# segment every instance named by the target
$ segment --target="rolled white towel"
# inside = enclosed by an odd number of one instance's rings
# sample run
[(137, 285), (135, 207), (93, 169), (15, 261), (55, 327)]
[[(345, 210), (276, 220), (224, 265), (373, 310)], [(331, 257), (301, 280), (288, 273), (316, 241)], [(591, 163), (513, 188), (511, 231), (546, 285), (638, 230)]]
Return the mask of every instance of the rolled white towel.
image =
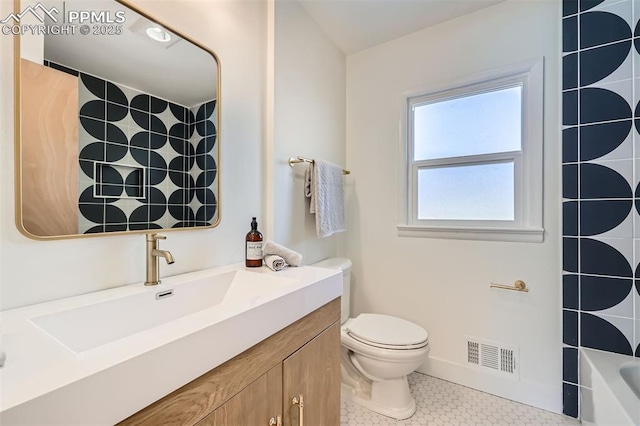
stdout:
[(287, 265), (285, 261), (281, 256), (275, 255), (266, 255), (264, 258), (265, 263), (267, 267), (268, 267), (274, 271), (279, 271), (285, 268)]
[(270, 240), (267, 240), (263, 245), (263, 251), (264, 255), (277, 255), (283, 258), (287, 265), (294, 266), (300, 266), (302, 261), (302, 255)]

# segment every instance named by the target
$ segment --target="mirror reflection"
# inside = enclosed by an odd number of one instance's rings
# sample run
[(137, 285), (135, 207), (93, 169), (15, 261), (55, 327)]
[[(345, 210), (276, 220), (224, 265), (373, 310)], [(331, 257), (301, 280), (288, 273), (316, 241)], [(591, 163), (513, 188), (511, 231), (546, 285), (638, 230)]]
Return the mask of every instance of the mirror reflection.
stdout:
[[(74, 29), (52, 34), (25, 34), (21, 36), (20, 71), (20, 181), (18, 221), (22, 231), (32, 237), (57, 237), (88, 234), (216, 226), (219, 219), (218, 186), (218, 64), (213, 54), (170, 29), (116, 1), (41, 1), (48, 11), (43, 26), (67, 26)], [(95, 12), (82, 17), (80, 11)]]

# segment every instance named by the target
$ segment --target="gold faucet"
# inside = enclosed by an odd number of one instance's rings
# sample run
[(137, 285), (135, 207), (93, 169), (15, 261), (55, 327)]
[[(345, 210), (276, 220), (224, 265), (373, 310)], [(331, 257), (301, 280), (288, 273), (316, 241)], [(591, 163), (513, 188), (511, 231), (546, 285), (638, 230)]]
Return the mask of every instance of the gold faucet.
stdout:
[(160, 284), (159, 273), (159, 268), (158, 257), (162, 257), (166, 260), (167, 264), (174, 264), (174, 259), (172, 255), (169, 251), (158, 249), (158, 240), (162, 240), (166, 239), (166, 236), (152, 233), (153, 234), (146, 234), (146, 280), (144, 284), (146, 286), (152, 286)]

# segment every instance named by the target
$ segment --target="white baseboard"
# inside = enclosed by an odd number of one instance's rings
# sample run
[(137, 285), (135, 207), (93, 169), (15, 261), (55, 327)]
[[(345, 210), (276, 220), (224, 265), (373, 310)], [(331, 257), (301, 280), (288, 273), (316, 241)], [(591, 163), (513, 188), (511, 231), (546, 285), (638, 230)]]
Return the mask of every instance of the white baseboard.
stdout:
[(546, 386), (534, 383), (508, 379), (494, 374), (484, 372), (474, 368), (454, 363), (446, 360), (430, 357), (417, 371), (422, 373), (498, 396), (504, 398), (560, 414), (562, 413), (562, 383), (559, 378), (557, 386)]

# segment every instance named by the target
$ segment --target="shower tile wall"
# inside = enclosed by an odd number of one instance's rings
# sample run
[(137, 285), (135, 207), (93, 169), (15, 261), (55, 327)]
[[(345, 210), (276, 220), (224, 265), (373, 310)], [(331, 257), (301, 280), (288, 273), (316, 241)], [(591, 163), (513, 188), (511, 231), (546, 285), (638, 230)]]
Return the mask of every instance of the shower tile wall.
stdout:
[(190, 108), (166, 101), (118, 84), (85, 74), (79, 73), (79, 133), (80, 165), (79, 188), (79, 233), (88, 233), (203, 226), (215, 223), (217, 216), (217, 200), (214, 192), (217, 170), (215, 100)]
[(563, 369), (564, 413), (575, 417), (579, 414), (578, 348), (586, 347), (640, 357), (640, 214), (640, 132), (640, 30), (637, 25), (640, 14), (640, 3), (633, 0), (579, 0), (563, 0), (563, 34), (563, 290)]

